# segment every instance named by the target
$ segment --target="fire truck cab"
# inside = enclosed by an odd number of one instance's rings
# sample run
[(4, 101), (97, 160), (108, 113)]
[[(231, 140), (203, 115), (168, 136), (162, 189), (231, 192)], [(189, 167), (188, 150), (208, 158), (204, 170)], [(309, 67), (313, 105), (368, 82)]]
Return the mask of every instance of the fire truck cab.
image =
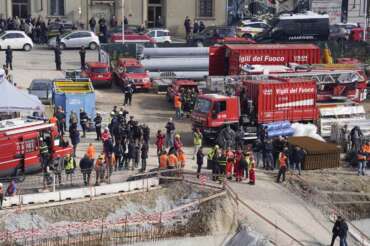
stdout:
[(4, 177), (22, 174), (28, 174), (37, 172), (41, 170), (40, 150), (41, 142), (41, 138), (45, 141), (48, 146), (51, 160), (57, 157), (63, 158), (68, 154), (72, 154), (72, 148), (66, 144), (60, 136), (56, 127), (54, 124), (45, 123), (44, 121), (28, 119), (19, 119), (13, 119), (0, 121), (0, 147), (1, 151), (0, 158), (0, 177)]
[(144, 89), (149, 90), (152, 86), (152, 84), (150, 80), (149, 74), (145, 69), (144, 67), (137, 59), (133, 58), (120, 58), (117, 62), (117, 64), (114, 70), (114, 78), (117, 84), (118, 85), (122, 87), (123, 86), (130, 82), (134, 83), (135, 89)]

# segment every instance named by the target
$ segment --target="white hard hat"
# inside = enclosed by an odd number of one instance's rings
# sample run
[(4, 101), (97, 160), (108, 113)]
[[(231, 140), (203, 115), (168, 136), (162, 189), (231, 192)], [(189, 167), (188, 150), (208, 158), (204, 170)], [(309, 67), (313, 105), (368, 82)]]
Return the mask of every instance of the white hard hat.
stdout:
[(3, 186), (3, 184), (1, 182), (0, 185), (1, 189)]

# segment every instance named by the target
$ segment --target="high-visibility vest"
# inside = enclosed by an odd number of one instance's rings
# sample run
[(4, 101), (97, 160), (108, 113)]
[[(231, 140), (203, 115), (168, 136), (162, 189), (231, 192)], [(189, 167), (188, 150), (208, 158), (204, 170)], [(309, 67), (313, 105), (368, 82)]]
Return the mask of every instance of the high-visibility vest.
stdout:
[(49, 152), (47, 144), (43, 143), (40, 147), (40, 153), (43, 154), (48, 154)]
[(178, 160), (175, 154), (170, 154), (168, 158), (168, 166), (169, 166), (173, 167), (177, 165)]
[(216, 152), (215, 148), (212, 148), (212, 149), (208, 151), (207, 156), (207, 158), (208, 160), (212, 160), (215, 154), (215, 150)]
[(95, 159), (96, 152), (94, 146), (89, 146), (86, 153), (90, 159)]
[(65, 167), (65, 170), (70, 170), (74, 169), (74, 162), (73, 158), (69, 158), (71, 159), (67, 160), (67, 163)]
[(219, 165), (224, 166), (226, 165), (226, 157), (227, 156), (223, 155), (219, 158), (218, 163)]
[(279, 156), (279, 161), (280, 167), (286, 166), (287, 157), (284, 153), (280, 153)]
[(166, 154), (162, 154), (160, 157), (159, 164), (159, 168), (162, 169), (166, 169), (168, 164), (168, 156)]
[(194, 135), (194, 145), (202, 145), (202, 135), (199, 133), (195, 132)]
[(175, 96), (174, 99), (174, 104), (175, 108), (181, 108), (182, 105), (181, 100), (179, 96)]

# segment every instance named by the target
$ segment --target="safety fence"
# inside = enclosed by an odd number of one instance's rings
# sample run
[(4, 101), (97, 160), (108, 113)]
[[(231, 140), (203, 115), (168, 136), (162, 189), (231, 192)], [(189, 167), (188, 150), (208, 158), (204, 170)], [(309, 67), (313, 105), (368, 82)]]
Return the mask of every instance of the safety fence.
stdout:
[(98, 219), (90, 221), (67, 223), (58, 223), (42, 228), (25, 229), (14, 231), (6, 231), (0, 232), (0, 242), (5, 245), (83, 245), (111, 245), (134, 242), (149, 240), (155, 240), (172, 236), (180, 236), (192, 232), (193, 228), (187, 226), (188, 219), (200, 212), (200, 205), (214, 199), (225, 196), (226, 192), (221, 189), (208, 196), (201, 198), (164, 212), (156, 212), (149, 214), (136, 214), (119, 217), (110, 220), (102, 219)]

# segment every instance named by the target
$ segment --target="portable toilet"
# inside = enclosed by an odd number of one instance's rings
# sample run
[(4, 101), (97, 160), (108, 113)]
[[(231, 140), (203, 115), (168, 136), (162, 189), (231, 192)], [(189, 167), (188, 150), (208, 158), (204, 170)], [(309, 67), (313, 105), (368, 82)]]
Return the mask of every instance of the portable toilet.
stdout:
[[(53, 102), (56, 108), (60, 106), (64, 109), (66, 116), (66, 124), (69, 128), (69, 124), (70, 116), (72, 111), (76, 113), (78, 118), (78, 122), (80, 122), (79, 115), (80, 109), (84, 109), (90, 119), (93, 120), (95, 116), (96, 112), (96, 98), (93, 86), (91, 82), (82, 82), (60, 81), (55, 81), (53, 88)], [(79, 129), (82, 127), (78, 124)]]

